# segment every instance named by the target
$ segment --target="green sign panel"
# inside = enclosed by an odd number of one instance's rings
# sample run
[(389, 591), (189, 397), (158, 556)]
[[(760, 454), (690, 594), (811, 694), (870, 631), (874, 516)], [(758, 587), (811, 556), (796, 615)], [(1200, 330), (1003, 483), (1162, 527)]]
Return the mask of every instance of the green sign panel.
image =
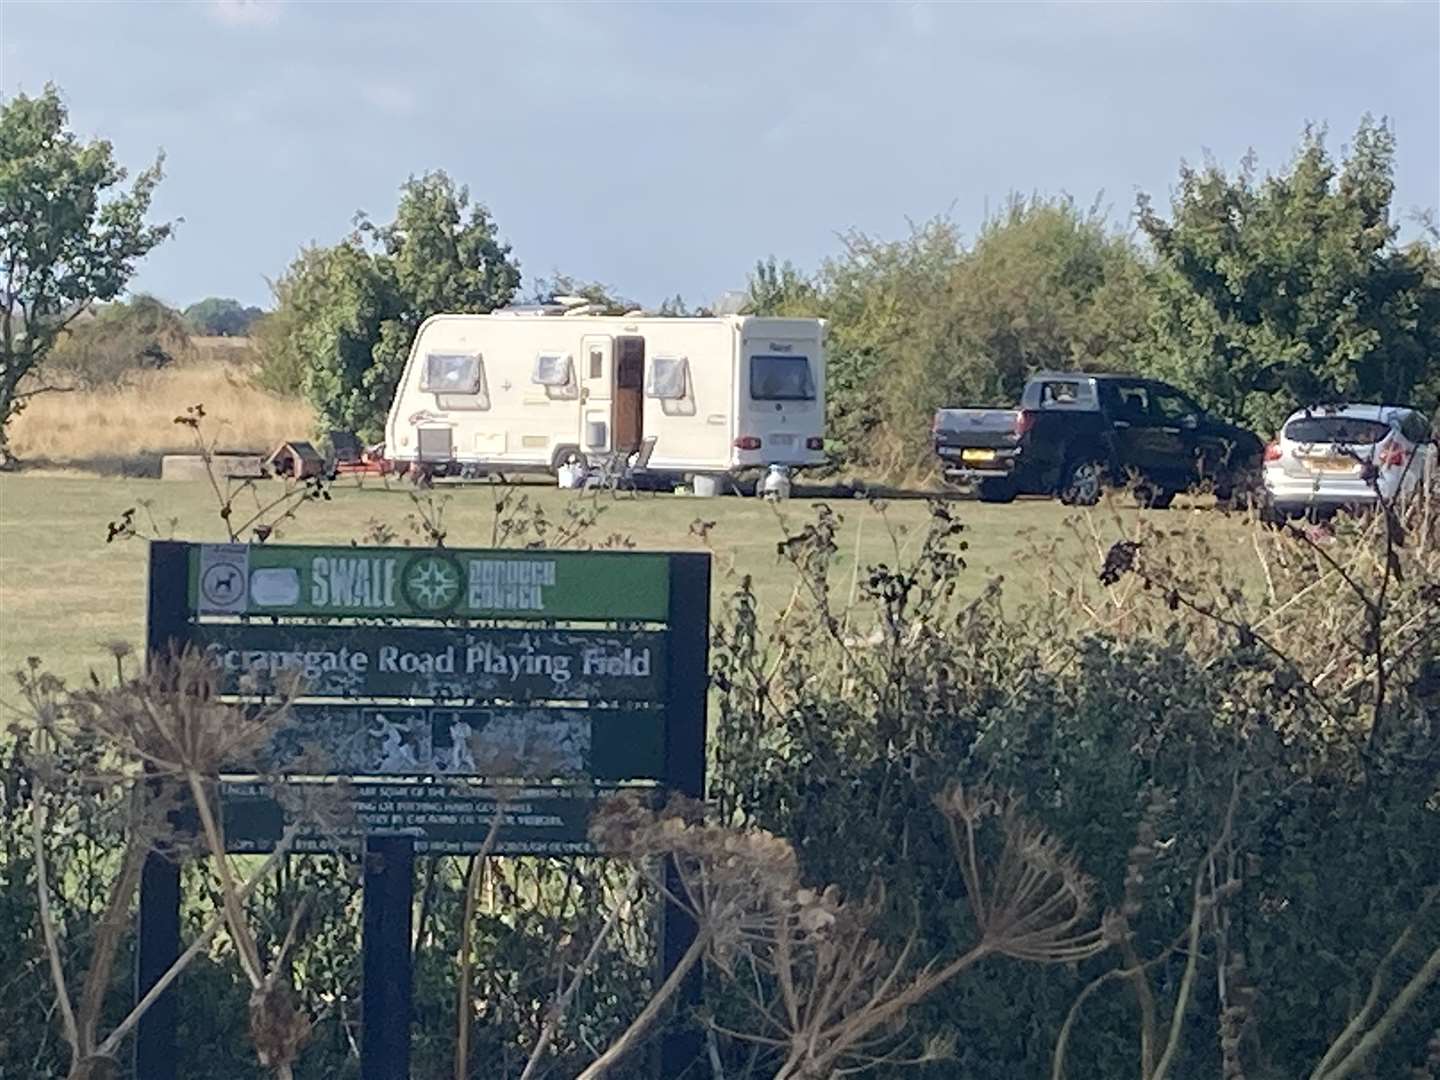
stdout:
[[(154, 541), (150, 546), (146, 644), (148, 661), (195, 646), (217, 667), (221, 691), (241, 710), (265, 710), (280, 689), (297, 695), (262, 747), (225, 762), (217, 778), (227, 849), (237, 853), (272, 851), (289, 834), (296, 852), (363, 852), (363, 1018), (405, 1015), (410, 1005), (415, 855), (474, 854), (485, 848), (499, 855), (600, 855), (587, 834), (599, 799), (621, 789), (658, 802), (673, 792), (704, 797), (710, 558), (702, 553), (580, 552), (216, 544)], [(139, 882), (135, 977), (138, 993), (154, 990), (179, 953), (182, 890), (179, 864), (156, 859)], [(174, 1080), (175, 1008), (156, 1007), (142, 1017), (134, 1037), (137, 1075)], [(361, 1072), (368, 1077), (409, 1075), (409, 1027), (368, 1023), (361, 1044)], [(692, 948), (696, 927), (688, 914), (668, 900), (656, 934), (663, 979)], [(679, 1026), (660, 1048), (659, 1073), (678, 1076), (695, 1056)], [(680, 1007), (692, 1012), (700, 1003), (687, 988)]]
[(223, 673), (223, 690), (230, 693), (265, 693), (287, 677), (300, 677), (303, 696), (413, 698), (473, 701), (515, 701), (662, 702), (666, 695), (667, 634), (660, 632), (617, 630), (542, 630), (359, 625), (341, 626), (201, 623), (191, 629), (191, 639), (211, 656)]
[(191, 608), (202, 615), (346, 616), (442, 619), (498, 618), (536, 620), (662, 621), (668, 617), (669, 563), (666, 555), (641, 553), (335, 547), (207, 544), (191, 546), (189, 583)]
[(228, 781), (220, 784), (227, 845), (235, 853), (271, 851), (282, 835), (289, 815), (285, 804), (332, 803), (335, 813), (315, 817), (329, 822), (296, 838), (295, 851), (327, 851), (357, 848), (365, 836), (407, 836), (413, 839), (417, 853), (462, 854), (479, 852), (497, 814), (501, 820), (493, 853), (594, 854), (587, 832), (592, 806), (605, 789), (550, 787), (508, 789), (465, 782), (414, 783), (380, 780), (340, 785), (290, 782), (281, 791), (265, 783)]
[(301, 704), (293, 706), (286, 723), (253, 759), (228, 762), (224, 772), (305, 775), (468, 777), (517, 780), (579, 778), (611, 781), (661, 778), (664, 764), (664, 712), (658, 708), (552, 708), (521, 706), (483, 707)]

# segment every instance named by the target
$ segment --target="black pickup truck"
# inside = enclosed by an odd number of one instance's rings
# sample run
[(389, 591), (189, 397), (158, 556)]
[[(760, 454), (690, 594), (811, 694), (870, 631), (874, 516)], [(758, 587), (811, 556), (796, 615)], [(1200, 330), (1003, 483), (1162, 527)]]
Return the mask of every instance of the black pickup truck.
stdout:
[(1142, 504), (1163, 509), (1178, 492), (1207, 484), (1223, 502), (1259, 483), (1264, 443), (1253, 433), (1210, 417), (1184, 393), (1160, 381), (1119, 375), (1048, 371), (1029, 378), (1017, 409), (958, 408), (938, 410), (933, 425), (934, 444), (948, 482), (975, 484), (981, 501), (1009, 502), (1019, 494), (1052, 494), (1066, 504), (1091, 505), (1098, 501), (1104, 487), (1131, 484)]

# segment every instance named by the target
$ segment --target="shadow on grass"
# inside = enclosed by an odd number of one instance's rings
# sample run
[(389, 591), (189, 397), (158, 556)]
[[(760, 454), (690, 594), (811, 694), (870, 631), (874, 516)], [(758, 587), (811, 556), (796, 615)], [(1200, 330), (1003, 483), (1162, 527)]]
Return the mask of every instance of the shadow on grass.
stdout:
[(57, 459), (40, 456), (25, 456), (19, 463), (19, 472), (63, 471), (81, 472), (104, 476), (158, 479), (161, 474), (161, 461), (167, 452), (153, 451), (142, 451), (137, 453), (123, 454), (99, 454), (76, 458)]

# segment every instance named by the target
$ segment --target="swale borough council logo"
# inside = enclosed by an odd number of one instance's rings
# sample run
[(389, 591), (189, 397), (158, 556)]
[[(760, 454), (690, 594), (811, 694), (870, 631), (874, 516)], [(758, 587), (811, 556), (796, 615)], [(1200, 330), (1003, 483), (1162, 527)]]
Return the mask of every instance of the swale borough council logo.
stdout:
[(444, 613), (455, 607), (461, 595), (462, 579), (461, 568), (454, 559), (445, 555), (427, 554), (410, 560), (402, 576), (402, 591), (413, 608), (429, 613)]

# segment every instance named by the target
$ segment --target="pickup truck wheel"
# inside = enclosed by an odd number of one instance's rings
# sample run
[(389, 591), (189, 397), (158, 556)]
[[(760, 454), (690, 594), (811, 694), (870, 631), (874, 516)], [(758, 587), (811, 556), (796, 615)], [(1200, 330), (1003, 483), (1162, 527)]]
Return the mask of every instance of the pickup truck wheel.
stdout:
[(977, 494), (980, 501), (987, 503), (1009, 503), (1013, 502), (1017, 494), (1016, 482), (1011, 478), (991, 478), (981, 480), (978, 485)]
[(1142, 484), (1135, 488), (1135, 496), (1137, 504), (1143, 508), (1156, 509), (1169, 509), (1177, 493), (1174, 489), (1156, 485)]
[(1099, 461), (1079, 459), (1068, 464), (1063, 471), (1057, 494), (1060, 501), (1065, 505), (1092, 506), (1099, 502), (1102, 491), (1102, 465)]

